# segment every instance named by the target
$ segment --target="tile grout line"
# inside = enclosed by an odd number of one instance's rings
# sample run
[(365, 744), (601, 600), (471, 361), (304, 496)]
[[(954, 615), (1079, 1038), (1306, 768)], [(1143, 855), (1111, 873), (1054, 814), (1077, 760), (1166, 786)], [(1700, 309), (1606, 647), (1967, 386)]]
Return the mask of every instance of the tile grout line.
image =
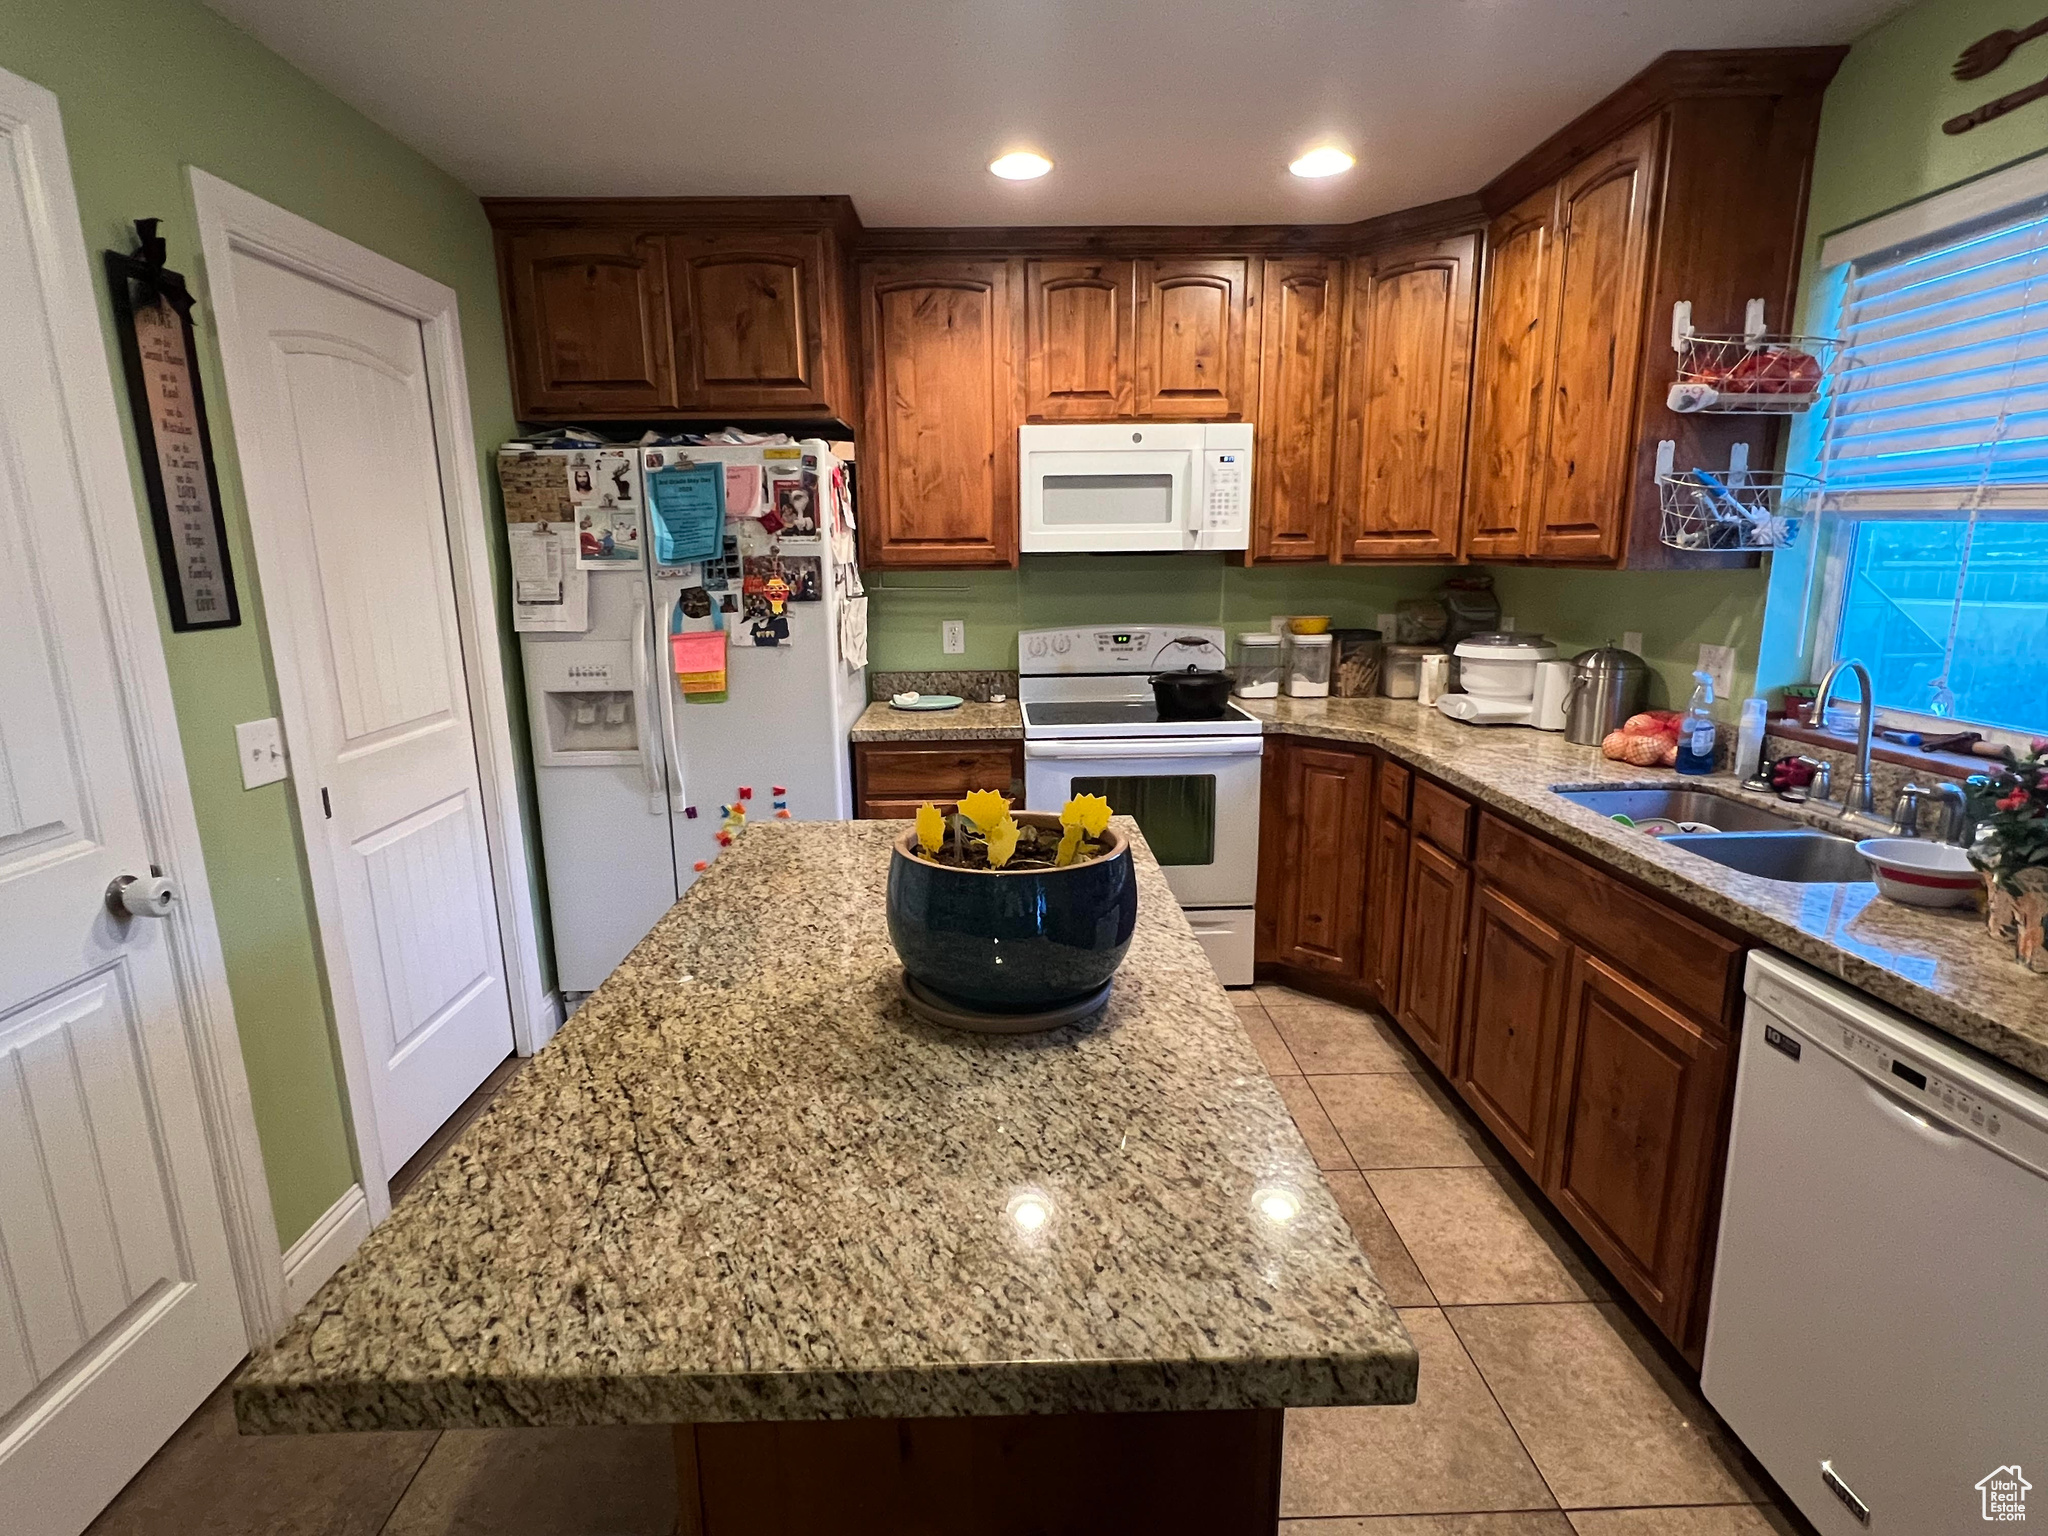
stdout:
[(434, 1437), (398, 1496), (377, 1529), (378, 1536), (384, 1536), (431, 1457), (438, 1448), (439, 1442), (445, 1431), (435, 1431)]

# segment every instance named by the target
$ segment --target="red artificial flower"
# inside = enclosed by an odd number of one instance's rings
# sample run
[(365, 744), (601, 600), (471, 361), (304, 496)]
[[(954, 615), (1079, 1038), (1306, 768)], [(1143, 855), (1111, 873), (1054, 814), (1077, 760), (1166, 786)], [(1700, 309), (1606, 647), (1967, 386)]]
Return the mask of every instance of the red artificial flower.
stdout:
[(1999, 809), (2010, 812), (2023, 808), (2027, 803), (2028, 795), (2024, 785), (2016, 788), (2008, 795), (1998, 800), (1996, 804)]

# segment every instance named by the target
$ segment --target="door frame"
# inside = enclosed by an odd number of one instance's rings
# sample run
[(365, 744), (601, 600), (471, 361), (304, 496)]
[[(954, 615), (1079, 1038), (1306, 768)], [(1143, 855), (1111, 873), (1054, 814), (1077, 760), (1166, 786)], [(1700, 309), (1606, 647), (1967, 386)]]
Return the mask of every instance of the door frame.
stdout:
[[(545, 986), (500, 639), (486, 509), (477, 462), (455, 290), (193, 166), (189, 174), (230, 409), (261, 392), (258, 363), (241, 344), (232, 256), (246, 253), (410, 317), (420, 324), (449, 541), (451, 572), (495, 903), (504, 954), (516, 1052), (529, 1057), (549, 1040), (562, 1022), (560, 997)], [(323, 839), (305, 832), (321, 822), (320, 787), (309, 774), (291, 774), (338, 1039), (362, 1188), (373, 1227), (389, 1214), (388, 1177), (379, 1141), (365, 1037), (354, 999), (336, 869)], [(313, 740), (292, 627), (270, 604), (261, 603), (288, 745)], [(251, 466), (261, 463), (261, 444), (246, 441), (238, 423), (233, 429), (257, 571), (279, 568), (287, 557), (265, 497), (251, 493)]]
[(173, 877), (181, 896), (165, 921), (185, 1041), (190, 1052), (245, 1330), (253, 1349), (272, 1338), (287, 1316), (275, 1221), (157, 616), (158, 604), (100, 312), (56, 94), (0, 68), (0, 147), (11, 143), (27, 173), (24, 214), (31, 251), (46, 294), (62, 413), (71, 430), (94, 570), (108, 598), (106, 618), (142, 817), (154, 859)]

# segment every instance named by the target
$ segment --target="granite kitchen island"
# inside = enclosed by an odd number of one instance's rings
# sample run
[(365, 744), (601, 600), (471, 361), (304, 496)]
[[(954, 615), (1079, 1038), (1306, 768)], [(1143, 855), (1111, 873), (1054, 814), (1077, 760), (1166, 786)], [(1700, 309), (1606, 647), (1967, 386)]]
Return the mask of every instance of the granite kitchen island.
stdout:
[(1138, 929), (1105, 1011), (1093, 1021), (1037, 1037), (978, 1037), (920, 1023), (901, 1001), (882, 906), (891, 823), (773, 823), (744, 832), (235, 1385), (240, 1427), (251, 1433), (618, 1423), (675, 1423), (685, 1531), (1272, 1531), (1284, 1407), (1412, 1402), (1417, 1358), (1142, 841)]

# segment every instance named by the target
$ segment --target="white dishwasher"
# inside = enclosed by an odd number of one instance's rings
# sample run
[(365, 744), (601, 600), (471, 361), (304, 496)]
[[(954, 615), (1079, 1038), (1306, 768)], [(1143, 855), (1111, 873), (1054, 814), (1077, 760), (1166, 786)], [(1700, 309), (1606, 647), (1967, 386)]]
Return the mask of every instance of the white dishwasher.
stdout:
[(2048, 1090), (1807, 969), (1761, 950), (1751, 955), (1726, 1183), (1702, 1379), (1703, 1393), (1820, 1532), (1933, 1536), (2025, 1521), (2030, 1477), (2043, 1486), (2030, 1511), (2048, 1525)]

